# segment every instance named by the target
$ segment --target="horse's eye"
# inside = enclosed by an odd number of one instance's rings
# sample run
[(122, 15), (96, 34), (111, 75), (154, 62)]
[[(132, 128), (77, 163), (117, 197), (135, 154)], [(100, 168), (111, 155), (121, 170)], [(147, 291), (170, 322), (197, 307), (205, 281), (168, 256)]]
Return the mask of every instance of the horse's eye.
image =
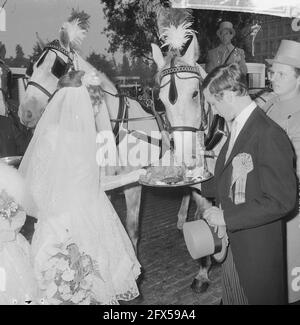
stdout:
[(196, 98), (198, 95), (198, 91), (194, 91), (192, 97), (192, 98)]

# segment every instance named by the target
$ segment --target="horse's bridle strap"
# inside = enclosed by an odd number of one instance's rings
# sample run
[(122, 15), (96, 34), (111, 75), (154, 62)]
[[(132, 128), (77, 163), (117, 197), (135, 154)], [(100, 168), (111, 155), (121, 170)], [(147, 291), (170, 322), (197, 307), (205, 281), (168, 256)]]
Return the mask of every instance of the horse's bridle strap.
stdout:
[(69, 51), (65, 49), (61, 46), (60, 45), (59, 40), (54, 40), (53, 42), (49, 43), (46, 45), (44, 50), (48, 49), (52, 49), (56, 50), (60, 52), (66, 56), (67, 56), (69, 60), (73, 62), (73, 58), (70, 57), (70, 55), (71, 53), (73, 57), (74, 56), (74, 52), (71, 48), (70, 51)]
[(33, 81), (29, 81), (27, 84), (27, 87), (31, 85), (32, 86), (36, 87), (37, 88), (41, 91), (49, 98), (53, 95), (52, 94), (39, 84)]
[(197, 67), (189, 66), (174, 66), (176, 67), (171, 67), (163, 70), (160, 75), (160, 80), (167, 75), (172, 74), (179, 73), (183, 72), (194, 73), (200, 76), (200, 75), (199, 71)]
[(145, 116), (147, 117), (128, 118), (112, 119), (109, 120), (112, 122), (128, 122), (132, 121), (130, 122), (136, 121), (134, 122), (140, 121), (151, 120), (155, 119), (155, 116)]

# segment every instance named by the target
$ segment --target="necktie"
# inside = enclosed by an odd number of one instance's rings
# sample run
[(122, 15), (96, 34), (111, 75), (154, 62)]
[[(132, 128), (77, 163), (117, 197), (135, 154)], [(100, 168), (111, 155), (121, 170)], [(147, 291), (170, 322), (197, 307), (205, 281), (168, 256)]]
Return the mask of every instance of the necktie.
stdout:
[(234, 121), (232, 125), (232, 127), (231, 129), (229, 143), (226, 155), (226, 159), (225, 162), (226, 162), (230, 155), (234, 144), (235, 142), (236, 135), (237, 131), (237, 127), (238, 125), (237, 121)]

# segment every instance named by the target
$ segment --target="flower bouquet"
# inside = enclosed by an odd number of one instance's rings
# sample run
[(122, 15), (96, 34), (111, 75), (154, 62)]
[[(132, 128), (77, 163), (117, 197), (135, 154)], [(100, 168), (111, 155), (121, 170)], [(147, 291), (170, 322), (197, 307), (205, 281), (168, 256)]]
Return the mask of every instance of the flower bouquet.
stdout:
[(0, 250), (2, 247), (3, 243), (15, 240), (17, 234), (25, 222), (26, 218), (26, 214), (24, 210), (18, 205), (12, 197), (7, 194), (7, 192), (3, 189), (0, 194)]
[(87, 305), (96, 303), (94, 298), (92, 289), (94, 280), (95, 277), (102, 278), (97, 268), (97, 265), (90, 256), (79, 250), (78, 246), (74, 243), (64, 243), (54, 247), (55, 254), (48, 259), (42, 274), (40, 281), (40, 287), (45, 293), (44, 298), (45, 296), (44, 304), (65, 305)]

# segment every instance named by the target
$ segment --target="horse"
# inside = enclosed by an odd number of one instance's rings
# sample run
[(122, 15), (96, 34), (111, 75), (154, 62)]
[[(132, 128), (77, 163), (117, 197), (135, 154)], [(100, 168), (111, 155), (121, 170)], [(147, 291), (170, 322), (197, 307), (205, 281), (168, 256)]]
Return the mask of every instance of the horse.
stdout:
[[(48, 101), (56, 90), (58, 81), (65, 74), (71, 69), (82, 70), (88, 73), (94, 72), (97, 77), (100, 81), (99, 90), (104, 98), (103, 104), (107, 108), (111, 122), (109, 129), (116, 130), (117, 140), (119, 143), (119, 153), (125, 153), (121, 160), (128, 161), (128, 148), (122, 149), (122, 145), (131, 142), (132, 137), (141, 139), (142, 150), (149, 150), (149, 145), (148, 141), (153, 131), (157, 132), (158, 137), (154, 139), (150, 139), (156, 149), (152, 158), (153, 162), (157, 162), (161, 150), (156, 146), (164, 140), (166, 144), (165, 148), (169, 148), (168, 138), (162, 130), (162, 123), (157, 116), (145, 112), (137, 101), (127, 97), (119, 95), (116, 88), (106, 75), (94, 68), (79, 55), (73, 44), (79, 44), (76, 41), (76, 33), (69, 33), (68, 27), (65, 23), (60, 33), (60, 38), (46, 45), (42, 53), (31, 69), (32, 73), (19, 108), (19, 116), (22, 123), (28, 127), (34, 128), (43, 112), (46, 106)], [(141, 197), (141, 186), (135, 184), (124, 188), (127, 210), (126, 229), (137, 252), (139, 216), (139, 212)], [(129, 171), (140, 166), (127, 166), (121, 170), (117, 169), (117, 173)], [(181, 212), (183, 216), (187, 214), (187, 206), (182, 204)], [(74, 30), (74, 26), (75, 22), (69, 22)], [(104, 123), (104, 127), (108, 127), (108, 123)], [(184, 198), (183, 203), (188, 202)], [(147, 164), (151, 163), (147, 160)], [(143, 132), (135, 131), (142, 130)]]
[[(129, 148), (125, 148), (129, 142), (139, 146), (140, 150), (151, 151), (151, 157), (153, 161), (159, 160), (161, 149), (162, 139), (159, 127), (155, 116), (144, 111), (140, 104), (136, 101), (125, 96), (119, 95), (115, 86), (104, 73), (98, 71), (78, 54), (78, 44), (83, 31), (77, 19), (63, 24), (58, 39), (46, 44), (43, 51), (31, 69), (32, 73), (27, 85), (25, 93), (20, 104), (18, 113), (21, 123), (29, 128), (34, 128), (45, 109), (49, 100), (53, 95), (57, 88), (58, 80), (72, 69), (84, 71), (88, 75), (94, 75), (98, 81), (98, 85), (99, 96), (104, 99), (101, 103), (100, 111), (109, 113), (108, 119), (102, 116), (106, 123), (99, 117), (95, 124), (98, 126), (98, 131), (104, 128), (109, 131), (114, 131), (117, 138), (120, 159), (123, 163), (122, 166), (110, 169), (110, 174), (123, 173), (142, 167), (142, 164), (133, 166), (126, 163), (130, 157), (128, 157)], [(139, 184), (135, 183), (124, 187), (124, 191), (127, 209), (126, 223), (125, 227), (137, 252), (138, 236), (139, 216), (142, 188)], [(157, 138), (150, 137), (153, 131), (157, 133)], [(152, 162), (147, 161), (145, 166)], [(165, 141), (169, 140), (165, 137)]]
[[(152, 44), (152, 52), (154, 60), (157, 66), (157, 76), (158, 86), (160, 90), (159, 97), (166, 109), (166, 115), (170, 123), (174, 139), (175, 145), (177, 140), (181, 141), (179, 145), (183, 144), (182, 143), (183, 134), (190, 134), (184, 144), (183, 150), (188, 149), (193, 135), (201, 130), (207, 132), (210, 122), (207, 117), (209, 113), (212, 117), (212, 112), (204, 99), (201, 84), (203, 80), (207, 75), (203, 68), (197, 63), (199, 56), (199, 45), (194, 33), (192, 39), (184, 55), (181, 55), (179, 50), (171, 47), (168, 53), (164, 56), (161, 50), (156, 44)], [(186, 212), (188, 208), (190, 200), (190, 191), (192, 191), (192, 195), (197, 204), (197, 209), (195, 215), (196, 219), (202, 218), (203, 211), (212, 206), (212, 202), (204, 198), (196, 191), (188, 188), (186, 194), (182, 202), (178, 217), (178, 222), (177, 226), (180, 230), (183, 224), (186, 220)], [(194, 291), (198, 293), (206, 291), (210, 283), (209, 272), (212, 263), (210, 257), (200, 258), (200, 269), (191, 286)], [(213, 173), (216, 159), (213, 157), (207, 157), (207, 161), (208, 169)], [(225, 136), (214, 150), (217, 155), (225, 141)], [(167, 41), (168, 45), (172, 42)], [(179, 38), (176, 33), (176, 39)]]

